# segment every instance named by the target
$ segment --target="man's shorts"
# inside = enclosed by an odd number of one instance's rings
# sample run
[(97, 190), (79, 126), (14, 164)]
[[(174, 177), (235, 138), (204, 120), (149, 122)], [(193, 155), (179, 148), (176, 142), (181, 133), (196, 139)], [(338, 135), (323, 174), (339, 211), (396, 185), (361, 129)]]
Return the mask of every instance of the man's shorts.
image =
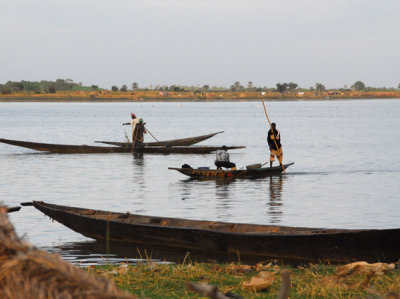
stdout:
[(275, 156), (277, 157), (280, 162), (282, 162), (283, 155), (282, 148), (282, 146), (279, 150), (275, 150), (271, 149), (270, 152), (270, 160), (271, 162), (275, 161)]

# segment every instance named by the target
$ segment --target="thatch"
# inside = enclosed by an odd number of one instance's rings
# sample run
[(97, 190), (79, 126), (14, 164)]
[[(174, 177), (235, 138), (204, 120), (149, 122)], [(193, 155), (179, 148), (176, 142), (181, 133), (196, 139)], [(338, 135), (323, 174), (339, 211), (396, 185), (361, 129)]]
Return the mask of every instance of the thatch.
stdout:
[(56, 254), (52, 254), (39, 250), (21, 239), (17, 236), (12, 225), (8, 220), (6, 207), (0, 207), (0, 298), (7, 299), (37, 299), (46, 298), (69, 299), (94, 298), (99, 299), (114, 298), (137, 298), (117, 288), (114, 283), (105, 278), (85, 271), (62, 260), (60, 256)]

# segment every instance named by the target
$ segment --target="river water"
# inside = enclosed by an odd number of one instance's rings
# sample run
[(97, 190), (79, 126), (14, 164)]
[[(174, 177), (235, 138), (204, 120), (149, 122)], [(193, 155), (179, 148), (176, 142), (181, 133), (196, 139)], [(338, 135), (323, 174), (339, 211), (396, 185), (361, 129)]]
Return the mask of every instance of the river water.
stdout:
[[(281, 133), (285, 162), (296, 162), (287, 171), (286, 175), (256, 180), (238, 180), (227, 183), (211, 181), (193, 181), (167, 168), (187, 163), (194, 167), (213, 166), (214, 154), (198, 155), (163, 155), (149, 154), (139, 157), (129, 154), (47, 154), (0, 143), (0, 200), (11, 207), (25, 201), (38, 200), (65, 205), (142, 214), (194, 219), (310, 227), (345, 228), (394, 228), (400, 226), (400, 100), (364, 100), (332, 101), (313, 101), (265, 102), (270, 119), (276, 123)], [(129, 122), (131, 111), (144, 119), (150, 132), (159, 140), (189, 137), (220, 131), (224, 132), (200, 144), (206, 145), (246, 145), (246, 149), (230, 151), (231, 159), (240, 168), (246, 165), (268, 162), (266, 135), (268, 126), (261, 102), (169, 103), (0, 103), (0, 138), (50, 143), (95, 145), (94, 140), (126, 141), (123, 122)], [(122, 257), (135, 258), (136, 249), (123, 255), (115, 253), (106, 255), (90, 240), (49, 219), (32, 207), (24, 207), (18, 212), (9, 215), (18, 233), (32, 244), (53, 252), (58, 252), (67, 260), (80, 263), (101, 263), (105, 255), (109, 262)]]

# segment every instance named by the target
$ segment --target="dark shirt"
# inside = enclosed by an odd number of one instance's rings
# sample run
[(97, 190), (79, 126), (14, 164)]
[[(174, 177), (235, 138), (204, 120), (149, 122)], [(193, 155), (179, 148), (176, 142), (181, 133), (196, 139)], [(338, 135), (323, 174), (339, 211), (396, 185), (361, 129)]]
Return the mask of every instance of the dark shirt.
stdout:
[(142, 123), (138, 123), (135, 128), (135, 140), (138, 141), (143, 142), (144, 135), (145, 131), (145, 128), (143, 124)]
[[(269, 148), (273, 150), (277, 150), (281, 148), (281, 142), (280, 133), (279, 131), (275, 129), (273, 133), (271, 128), (268, 132), (268, 139), (267, 137)], [(274, 139), (276, 140), (276, 144), (275, 145)], [(276, 146), (277, 143), (278, 149)]]

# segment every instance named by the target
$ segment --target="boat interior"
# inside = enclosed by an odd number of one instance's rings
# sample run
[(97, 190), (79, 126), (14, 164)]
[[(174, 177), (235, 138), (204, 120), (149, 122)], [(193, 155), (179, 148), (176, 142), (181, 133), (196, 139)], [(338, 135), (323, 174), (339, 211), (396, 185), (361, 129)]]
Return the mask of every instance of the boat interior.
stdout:
[(176, 218), (149, 216), (128, 213), (121, 213), (97, 210), (70, 207), (47, 204), (43, 204), (47, 208), (54, 208), (57, 210), (62, 210), (66, 212), (101, 220), (137, 225), (143, 225), (158, 226), (185, 229), (196, 229), (240, 233), (255, 233), (282, 234), (318, 234), (335, 233), (352, 232), (356, 230), (333, 229), (313, 228), (292, 227), (271, 225), (247, 224), (212, 221), (195, 220)]

